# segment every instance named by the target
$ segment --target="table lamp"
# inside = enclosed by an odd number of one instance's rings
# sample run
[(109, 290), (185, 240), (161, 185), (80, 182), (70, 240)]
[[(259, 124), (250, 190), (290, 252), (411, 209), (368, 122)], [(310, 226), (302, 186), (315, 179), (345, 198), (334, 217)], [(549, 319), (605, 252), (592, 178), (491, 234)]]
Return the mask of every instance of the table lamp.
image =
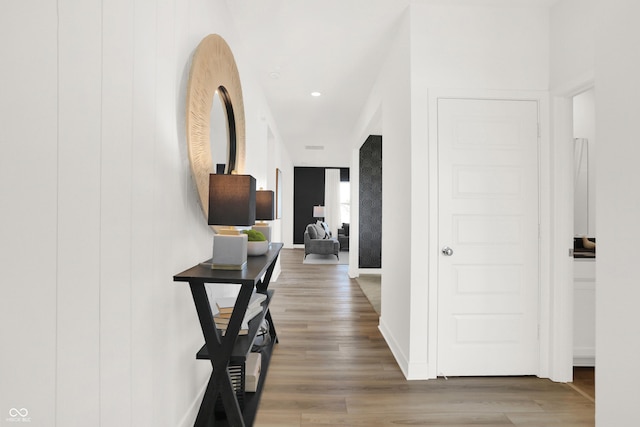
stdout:
[(225, 228), (219, 228), (213, 239), (212, 269), (241, 270), (246, 266), (247, 258), (247, 245), (248, 239), (247, 235), (238, 231), (234, 226), (250, 226), (255, 223), (256, 211), (256, 179), (249, 175), (215, 174), (210, 174), (208, 222), (209, 225), (223, 226)]
[(325, 214), (324, 210), (324, 206), (314, 206), (313, 209), (313, 217), (316, 218), (320, 219), (324, 219)]
[(265, 190), (261, 189), (256, 192), (256, 220), (261, 221), (252, 226), (253, 229), (262, 233), (270, 244), (271, 241), (271, 227), (266, 221), (270, 221), (274, 219), (274, 192), (270, 190)]

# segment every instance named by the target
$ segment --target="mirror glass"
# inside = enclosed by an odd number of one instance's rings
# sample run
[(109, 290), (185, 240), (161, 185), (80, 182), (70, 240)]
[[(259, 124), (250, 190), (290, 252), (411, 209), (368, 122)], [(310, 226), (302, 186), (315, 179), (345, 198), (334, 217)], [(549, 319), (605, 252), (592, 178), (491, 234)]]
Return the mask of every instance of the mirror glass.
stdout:
[(227, 118), (226, 107), (217, 89), (214, 94), (210, 115), (210, 147), (212, 159), (213, 169), (215, 173), (231, 173), (228, 169), (229, 160), (229, 138), (227, 124)]

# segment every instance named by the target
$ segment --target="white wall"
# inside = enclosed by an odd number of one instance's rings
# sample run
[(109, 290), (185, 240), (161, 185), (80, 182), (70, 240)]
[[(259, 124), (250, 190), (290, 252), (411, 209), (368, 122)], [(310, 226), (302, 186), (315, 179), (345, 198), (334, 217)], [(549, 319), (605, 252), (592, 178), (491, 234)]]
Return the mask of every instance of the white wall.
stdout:
[(495, 2), (474, 5), (470, 2), (432, 2), (413, 4), (410, 9), (410, 16), (397, 31), (397, 37), (368, 102), (363, 109), (356, 132), (365, 129), (381, 108), (383, 144), (383, 243), (382, 266), (382, 314), (380, 328), (407, 378), (418, 379), (435, 375), (435, 352), (428, 346), (429, 314), (429, 298), (436, 297), (437, 276), (433, 276), (433, 251), (438, 248), (435, 234), (430, 236), (429, 223), (438, 209), (430, 200), (429, 166), (433, 166), (429, 157), (436, 142), (430, 140), (429, 92), (449, 92), (471, 96), (491, 94), (494, 90), (509, 91), (539, 91), (543, 98), (548, 87), (549, 35), (548, 10), (544, 7), (514, 6), (509, 2)]
[[(293, 164), (283, 144), (273, 117), (267, 107), (267, 103), (262, 90), (253, 78), (250, 72), (244, 72), (240, 71), (243, 90), (247, 124), (246, 129), (246, 144), (248, 156), (246, 167), (256, 179), (257, 188), (263, 187), (265, 189), (276, 191), (276, 169), (280, 169), (282, 172), (284, 200), (282, 217), (269, 222), (272, 228), (272, 241), (283, 242), (286, 248), (293, 248)], [(248, 65), (250, 52), (236, 54), (236, 62), (243, 57)], [(279, 261), (274, 273), (275, 277), (280, 273)]]
[(0, 15), (0, 55), (3, 59), (0, 68), (0, 181), (0, 266), (3, 273), (0, 302), (0, 425), (4, 425), (11, 408), (27, 409), (34, 425), (46, 425), (43, 420), (52, 419), (55, 409), (55, 403), (52, 397), (55, 392), (56, 307), (55, 309), (57, 262), (56, 252), (57, 172), (57, 75), (56, 64), (57, 56), (55, 11), (55, 3), (42, 1), (13, 2), (10, 7), (3, 5)]
[[(190, 58), (199, 41), (209, 33), (220, 33), (235, 51), (239, 44), (223, 0), (57, 1), (30, 0), (3, 5), (0, 79), (2, 83), (0, 141), (2, 214), (1, 229), (3, 281), (0, 314), (0, 339), (4, 346), (0, 358), (0, 425), (5, 425), (10, 408), (27, 408), (33, 426), (174, 426), (191, 424), (211, 367), (194, 357), (203, 340), (187, 284), (174, 283), (171, 276), (210, 256), (211, 233), (203, 216), (189, 170), (186, 151), (184, 103)], [(245, 107), (247, 126), (247, 171), (269, 186), (276, 168), (292, 169), (266, 107), (242, 60), (236, 57), (247, 93)], [(265, 159), (266, 125), (273, 129), (276, 156)]]
[(380, 329), (404, 372), (408, 372), (410, 361), (410, 328), (411, 311), (406, 309), (411, 306), (410, 271), (411, 261), (409, 247), (412, 241), (411, 222), (411, 168), (407, 166), (411, 165), (411, 119), (410, 102), (411, 98), (410, 41), (409, 15), (406, 14), (396, 33), (396, 37), (380, 75), (382, 104), (382, 203), (381, 306)]
[(417, 4), (412, 7), (412, 39), (415, 44), (414, 52), (423, 54), (412, 56), (415, 78), (427, 83), (428, 87), (529, 90), (548, 90), (549, 30), (548, 11), (546, 7), (520, 6), (509, 0), (485, 3), (460, 1), (446, 2), (435, 1), (430, 4)]
[(565, 94), (595, 79), (595, 125), (597, 142), (595, 153), (597, 171), (596, 190), (596, 221), (598, 245), (596, 280), (596, 426), (638, 425), (640, 418), (634, 406), (635, 386), (640, 378), (636, 365), (637, 355), (640, 350), (640, 330), (635, 302), (640, 298), (640, 290), (637, 285), (635, 251), (636, 241), (635, 237), (639, 232), (640, 204), (628, 185), (640, 181), (640, 173), (635, 164), (640, 152), (640, 147), (633, 138), (636, 128), (638, 112), (637, 100), (640, 95), (640, 85), (637, 76), (640, 71), (640, 54), (636, 46), (640, 32), (634, 22), (640, 11), (640, 5), (632, 0), (594, 0), (587, 2), (579, 0), (562, 0), (552, 9), (552, 51), (551, 80), (558, 93)]
[(596, 0), (562, 0), (553, 5), (551, 12), (550, 45), (550, 89), (555, 92), (560, 92), (572, 89), (574, 82), (592, 80), (594, 69), (594, 48), (596, 16), (593, 12), (593, 6)]
[(639, 113), (638, 100), (640, 96), (640, 52), (637, 47), (640, 31), (636, 22), (640, 12), (640, 3), (633, 0), (596, 0), (598, 23), (595, 46), (596, 103), (597, 167), (596, 200), (598, 238), (596, 306), (596, 424), (600, 426), (625, 425), (640, 425), (640, 414), (637, 410), (636, 388), (640, 378), (637, 362), (640, 351), (640, 324), (637, 306), (640, 297), (636, 251), (637, 237), (640, 233), (640, 204), (635, 187), (640, 180), (640, 170), (637, 165), (640, 154), (640, 146), (636, 137)]
[(549, 255), (551, 267), (551, 282), (550, 297), (555, 301), (548, 318), (563, 328), (553, 327), (553, 323), (543, 324), (543, 328), (547, 328), (554, 338), (549, 344), (556, 363), (549, 366), (550, 376), (558, 381), (572, 381), (573, 350), (571, 346), (573, 339), (573, 259), (567, 256), (569, 248), (573, 247), (574, 230), (573, 177), (573, 96), (593, 86), (594, 72), (593, 66), (595, 23), (594, 0), (562, 0), (554, 4), (550, 11), (550, 87), (552, 99), (552, 138), (550, 150), (551, 158), (551, 224), (552, 240)]

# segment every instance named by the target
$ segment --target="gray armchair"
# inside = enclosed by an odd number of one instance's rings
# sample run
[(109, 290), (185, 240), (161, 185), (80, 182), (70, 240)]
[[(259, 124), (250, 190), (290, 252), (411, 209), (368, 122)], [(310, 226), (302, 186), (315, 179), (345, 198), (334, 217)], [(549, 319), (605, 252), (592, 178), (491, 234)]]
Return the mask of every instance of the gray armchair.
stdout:
[(340, 244), (337, 239), (331, 237), (331, 233), (326, 231), (316, 224), (308, 224), (304, 233), (305, 259), (308, 254), (324, 254), (322, 255), (334, 254), (339, 260)]

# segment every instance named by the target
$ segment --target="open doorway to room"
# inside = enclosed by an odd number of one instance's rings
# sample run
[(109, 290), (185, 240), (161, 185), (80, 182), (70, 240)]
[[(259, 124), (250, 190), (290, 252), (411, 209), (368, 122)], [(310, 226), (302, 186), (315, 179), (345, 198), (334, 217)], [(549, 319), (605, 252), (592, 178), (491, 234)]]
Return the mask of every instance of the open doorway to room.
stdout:
[(596, 252), (595, 201), (595, 183), (596, 175), (594, 154), (596, 141), (595, 122), (595, 96), (593, 87), (575, 95), (572, 100), (573, 114), (573, 161), (574, 205), (573, 220), (574, 233), (573, 298), (573, 385), (590, 398), (595, 399), (595, 318)]

